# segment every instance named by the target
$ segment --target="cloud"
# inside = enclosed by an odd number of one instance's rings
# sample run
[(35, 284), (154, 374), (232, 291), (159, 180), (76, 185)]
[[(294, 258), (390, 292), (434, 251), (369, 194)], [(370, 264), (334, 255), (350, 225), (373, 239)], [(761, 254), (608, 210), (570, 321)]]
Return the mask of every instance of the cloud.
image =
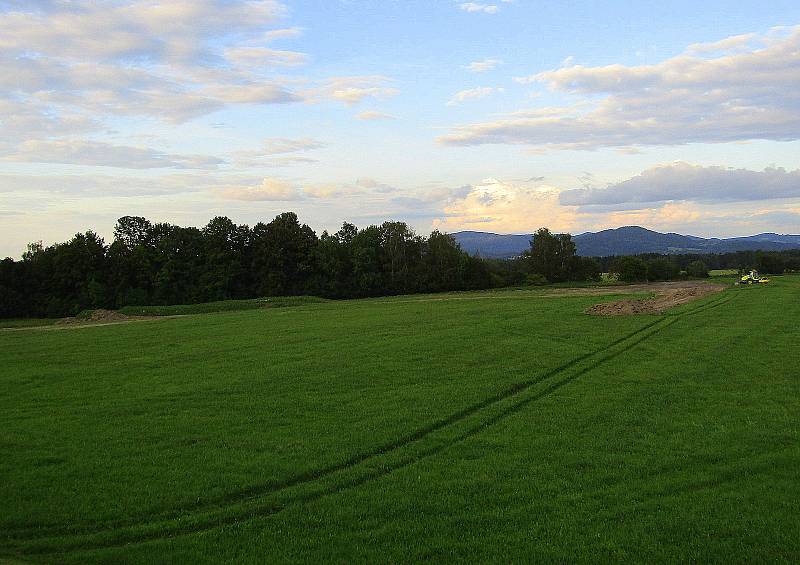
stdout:
[(340, 185), (333, 183), (317, 183), (319, 184), (308, 185), (303, 188), (303, 193), (310, 198), (319, 199), (328, 199), (340, 196), (344, 193)]
[(205, 91), (213, 97), (224, 102), (246, 104), (283, 104), (297, 102), (303, 100), (300, 96), (280, 86), (273, 84), (266, 84), (253, 83), (249, 84), (215, 85), (207, 88)]
[(728, 51), (746, 47), (749, 43), (757, 37), (755, 33), (749, 33), (729, 37), (719, 41), (708, 43), (696, 43), (689, 45), (686, 51), (687, 53), (696, 54), (724, 51)]
[(396, 192), (398, 190), (396, 187), (389, 185), (368, 177), (363, 177), (356, 180), (355, 185), (360, 188), (367, 189), (373, 192), (386, 193)]
[(444, 214), (433, 226), (448, 231), (457, 231), (461, 229), (474, 229), (477, 225), (482, 230), (510, 233), (530, 233), (538, 227), (545, 226), (558, 231), (569, 230), (574, 226), (577, 214), (573, 209), (559, 205), (558, 192), (554, 187), (545, 186), (533, 187), (506, 182), (491, 177), (473, 185), (468, 186), (444, 207)]
[(446, 145), (521, 144), (556, 149), (593, 149), (607, 147), (678, 145), (693, 143), (719, 143), (755, 139), (785, 141), (800, 139), (800, 25), (781, 36), (768, 35), (748, 39), (758, 47), (740, 48), (745, 43), (740, 35), (723, 44), (738, 47), (736, 51), (708, 59), (685, 53), (654, 65), (628, 66), (618, 64), (601, 67), (571, 66), (514, 79), (522, 83), (532, 82), (547, 85), (550, 89), (585, 97), (581, 103), (544, 115), (521, 113), (493, 121), (457, 126), (439, 140)]
[(298, 37), (302, 34), (303, 29), (296, 27), (279, 29), (269, 31), (264, 34), (264, 39), (269, 42), (285, 39), (290, 39)]
[(752, 201), (800, 197), (800, 170), (790, 171), (780, 168), (767, 168), (762, 171), (693, 165), (682, 162), (650, 168), (630, 179), (602, 188), (586, 188), (563, 191), (560, 196), (561, 204), (573, 206), (602, 206), (612, 208), (672, 201), (721, 202)]
[(24, 103), (17, 100), (3, 99), (0, 94), (0, 148), (4, 143), (15, 143), (22, 139), (41, 137), (61, 136), (74, 133), (84, 133), (100, 129), (100, 123), (96, 120), (79, 113), (65, 112), (55, 115), (47, 111), (41, 105)]
[(322, 86), (313, 89), (307, 93), (308, 97), (313, 100), (325, 99), (339, 101), (349, 106), (355, 105), (366, 98), (384, 98), (395, 96), (399, 90), (386, 84), (392, 82), (388, 77), (377, 75), (366, 76), (333, 77), (323, 81)]
[(479, 87), (458, 92), (447, 102), (446, 106), (456, 106), (467, 100), (474, 100), (484, 98), (495, 93), (500, 93), (504, 92), (504, 88), (484, 87)]
[(252, 186), (231, 186), (225, 187), (220, 190), (220, 194), (223, 198), (232, 200), (253, 201), (287, 201), (300, 199), (302, 196), (302, 192), (290, 183), (279, 179), (271, 178), (264, 178), (260, 185)]
[(487, 58), (480, 61), (476, 61), (472, 62), (468, 65), (465, 68), (472, 72), (476, 73), (480, 73), (489, 71), (493, 70), (503, 63), (501, 59)]
[[(104, 2), (77, 0), (4, 3), (0, 7), (0, 121), (4, 135), (29, 140), (101, 129), (103, 121), (112, 116), (147, 116), (177, 124), (218, 110), (229, 104), (276, 104), (302, 101), (302, 96), (290, 90), (287, 82), (269, 75), (272, 69), (303, 64), (306, 57), (301, 53), (271, 49), (262, 43), (296, 33), (289, 30), (275, 30), (275, 36), (264, 35), (285, 13), (284, 7), (277, 1), (178, 0), (162, 3), (143, 0)], [(34, 127), (25, 127), (12, 106), (24, 105), (27, 122)]]
[(157, 3), (146, 0), (99, 3), (87, 0), (69, 2), (34, 3), (34, 11), (25, 7), (0, 14), (0, 24), (5, 31), (0, 38), (0, 49), (16, 49), (24, 46), (25, 51), (81, 60), (87, 58), (103, 61), (156, 61), (182, 64), (204, 62), (214, 57), (214, 44), (217, 39), (231, 33), (250, 34), (259, 32), (282, 16), (286, 11), (280, 3), (269, 0), (242, 2), (226, 2), (218, 0), (177, 0), (166, 3)]
[(276, 50), (265, 47), (234, 47), (225, 50), (225, 57), (230, 61), (236, 64), (246, 67), (254, 67), (265, 66), (269, 67), (280, 66), (290, 67), (303, 65), (307, 62), (308, 58), (306, 54), (300, 52)]
[(130, 168), (135, 169), (169, 168), (192, 169), (213, 169), (224, 162), (216, 157), (201, 155), (178, 155), (165, 153), (148, 148), (115, 145), (104, 142), (77, 140), (29, 140), (22, 143), (11, 152), (2, 157), (5, 161), (52, 163)]
[(385, 113), (378, 111), (370, 110), (361, 112), (355, 116), (356, 119), (364, 121), (391, 120), (396, 118), (395, 116)]
[(268, 155), (273, 155), (313, 150), (325, 147), (326, 144), (318, 140), (311, 138), (300, 138), (296, 139), (276, 137), (265, 140), (263, 149), (259, 154)]
[[(211, 174), (172, 173), (152, 176), (89, 174), (43, 175), (0, 175), (0, 193), (24, 196), (39, 193), (47, 195), (47, 201), (56, 204), (62, 201), (51, 197), (55, 194), (89, 198), (95, 200), (99, 197), (115, 197), (160, 196), (199, 192), (219, 184), (220, 179)], [(24, 211), (30, 211), (30, 206), (25, 206)]]
[(314, 158), (296, 154), (323, 148), (327, 145), (322, 142), (312, 138), (292, 138), (277, 137), (266, 139), (260, 149), (235, 151), (231, 153), (236, 165), (247, 167), (280, 167), (303, 163), (305, 164), (318, 162)]
[(498, 12), (499, 8), (495, 5), (490, 5), (472, 2), (467, 2), (459, 4), (459, 8), (464, 11), (472, 13), (479, 13), (494, 14)]

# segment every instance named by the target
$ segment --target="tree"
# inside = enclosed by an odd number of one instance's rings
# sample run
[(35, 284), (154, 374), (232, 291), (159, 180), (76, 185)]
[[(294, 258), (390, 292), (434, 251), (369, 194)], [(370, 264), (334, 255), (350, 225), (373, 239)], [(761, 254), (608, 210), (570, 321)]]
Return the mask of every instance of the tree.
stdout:
[(609, 271), (618, 275), (619, 280), (626, 282), (641, 282), (646, 281), (648, 272), (646, 263), (640, 257), (627, 256), (616, 258)]
[(385, 292), (383, 269), (383, 249), (381, 245), (382, 234), (379, 227), (373, 225), (358, 231), (350, 244), (352, 252), (353, 272), (356, 296), (376, 296)]
[(278, 215), (268, 224), (258, 223), (253, 230), (252, 271), (258, 293), (265, 296), (301, 294), (306, 292), (312, 275), (317, 238), (312, 229), (305, 224), (301, 225), (295, 213), (289, 212)]
[(697, 260), (688, 264), (686, 269), (688, 277), (697, 278), (707, 278), (709, 275), (708, 269), (704, 262)]
[(379, 227), (380, 235), (381, 255), (384, 261), (383, 268), (385, 276), (386, 290), (392, 294), (412, 292), (416, 289), (417, 278), (412, 275), (421, 260), (422, 242), (404, 222), (385, 222)]
[(464, 271), (465, 263), (463, 259), (464, 253), (460, 248), (454, 238), (450, 235), (434, 230), (423, 246), (423, 252), (421, 273), (425, 276), (424, 289), (431, 292), (436, 292), (448, 289), (459, 289), (464, 287)]
[(574, 256), (570, 259), (567, 276), (569, 281), (600, 281), (601, 273), (600, 265), (596, 259), (589, 257)]
[(658, 257), (647, 262), (647, 279), (653, 281), (676, 279), (680, 273), (680, 271), (676, 263), (665, 257)]
[(529, 252), (530, 272), (542, 275), (550, 282), (563, 281), (569, 279), (571, 260), (575, 255), (576, 247), (569, 234), (553, 234), (546, 228), (540, 228), (533, 236), (531, 240), (531, 248)]
[(114, 236), (116, 241), (120, 241), (127, 249), (132, 249), (137, 246), (142, 245), (147, 245), (152, 227), (151, 222), (143, 217), (135, 216), (124, 216), (119, 218), (114, 229)]

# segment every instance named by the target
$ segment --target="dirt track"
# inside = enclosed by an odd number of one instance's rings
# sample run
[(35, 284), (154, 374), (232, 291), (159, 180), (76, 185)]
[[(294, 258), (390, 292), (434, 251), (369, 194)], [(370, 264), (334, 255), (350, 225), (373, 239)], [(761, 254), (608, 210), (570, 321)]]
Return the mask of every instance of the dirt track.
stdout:
[(611, 316), (620, 315), (649, 314), (659, 314), (672, 307), (690, 302), (711, 294), (724, 290), (725, 286), (720, 284), (692, 281), (686, 282), (680, 282), (660, 283), (644, 285), (635, 285), (624, 287), (627, 292), (656, 292), (656, 297), (641, 299), (626, 299), (594, 305), (585, 311), (589, 314)]

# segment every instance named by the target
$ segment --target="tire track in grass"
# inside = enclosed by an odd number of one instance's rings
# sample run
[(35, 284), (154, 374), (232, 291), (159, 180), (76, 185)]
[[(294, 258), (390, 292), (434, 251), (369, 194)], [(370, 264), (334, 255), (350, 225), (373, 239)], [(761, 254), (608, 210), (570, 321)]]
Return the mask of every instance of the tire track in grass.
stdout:
[[(684, 316), (698, 313), (727, 304), (734, 298), (724, 293), (720, 298), (703, 304), (693, 309), (665, 315), (599, 350), (582, 355), (538, 377), (514, 385), (501, 392), (388, 444), (353, 457), (344, 462), (296, 476), (268, 489), (246, 489), (247, 494), (237, 493), (235, 497), (227, 497), (194, 513), (181, 513), (168, 518), (156, 517), (118, 526), (104, 525), (98, 528), (56, 533), (38, 531), (39, 535), (19, 536), (7, 531), (7, 550), (21, 554), (56, 554), (71, 550), (89, 550), (157, 540), (167, 537), (195, 533), (246, 521), (253, 518), (272, 515), (291, 505), (311, 501), (352, 488), (381, 477), (432, 456), (487, 429), (534, 402), (551, 394), (598, 366), (618, 357), (676, 322)], [(551, 384), (538, 392), (532, 389), (538, 384), (565, 373), (566, 377)], [(430, 439), (434, 445), (424, 445), (423, 439)], [(471, 422), (473, 416), (480, 417), (477, 423)], [(265, 496), (273, 499), (265, 502)], [(459, 432), (461, 426), (468, 428)]]
[[(214, 500), (185, 506), (178, 511), (149, 514), (134, 520), (103, 523), (99, 526), (76, 527), (66, 528), (59, 526), (54, 528), (44, 527), (37, 527), (13, 530), (6, 530), (5, 534), (12, 538), (21, 540), (54, 537), (59, 534), (66, 535), (99, 533), (116, 528), (134, 526), (159, 519), (166, 521), (179, 517), (190, 511), (213, 510), (224, 505), (244, 501), (254, 497), (272, 494), (337, 473), (412, 443), (468, 417), (489, 406), (512, 396), (542, 381), (566, 370), (622, 342), (662, 321), (658, 319), (598, 350), (584, 354), (532, 379), (514, 384), (500, 392), (399, 438), (370, 450), (355, 455), (339, 463), (301, 473), (282, 481), (274, 481), (252, 486), (233, 492)], [(25, 532), (33, 535), (24, 536)]]

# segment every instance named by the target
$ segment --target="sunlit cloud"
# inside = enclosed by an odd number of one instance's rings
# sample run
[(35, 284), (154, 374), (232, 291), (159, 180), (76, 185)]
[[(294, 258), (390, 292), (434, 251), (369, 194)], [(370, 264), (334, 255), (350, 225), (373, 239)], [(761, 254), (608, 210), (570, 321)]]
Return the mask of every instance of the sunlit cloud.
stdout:
[(271, 178), (265, 178), (260, 184), (253, 186), (229, 186), (221, 188), (219, 193), (222, 198), (235, 200), (252, 201), (286, 201), (297, 200), (302, 197), (302, 192), (290, 182), (279, 179)]
[[(720, 143), (744, 140), (765, 140), (784, 141), (800, 139), (800, 91), (795, 87), (800, 81), (800, 25), (781, 36), (739, 36), (717, 43), (713, 48), (737, 48), (733, 51), (709, 59), (686, 53), (654, 65), (628, 66), (618, 64), (601, 67), (571, 66), (517, 78), (516, 82), (545, 84), (554, 91), (587, 97), (585, 102), (549, 115), (512, 115), (495, 120), (456, 127), (439, 139), (444, 144), (458, 146), (489, 144), (519, 144), (555, 149), (593, 149), (605, 147), (680, 145), (691, 143)], [(740, 50), (749, 42), (756, 46)]]

